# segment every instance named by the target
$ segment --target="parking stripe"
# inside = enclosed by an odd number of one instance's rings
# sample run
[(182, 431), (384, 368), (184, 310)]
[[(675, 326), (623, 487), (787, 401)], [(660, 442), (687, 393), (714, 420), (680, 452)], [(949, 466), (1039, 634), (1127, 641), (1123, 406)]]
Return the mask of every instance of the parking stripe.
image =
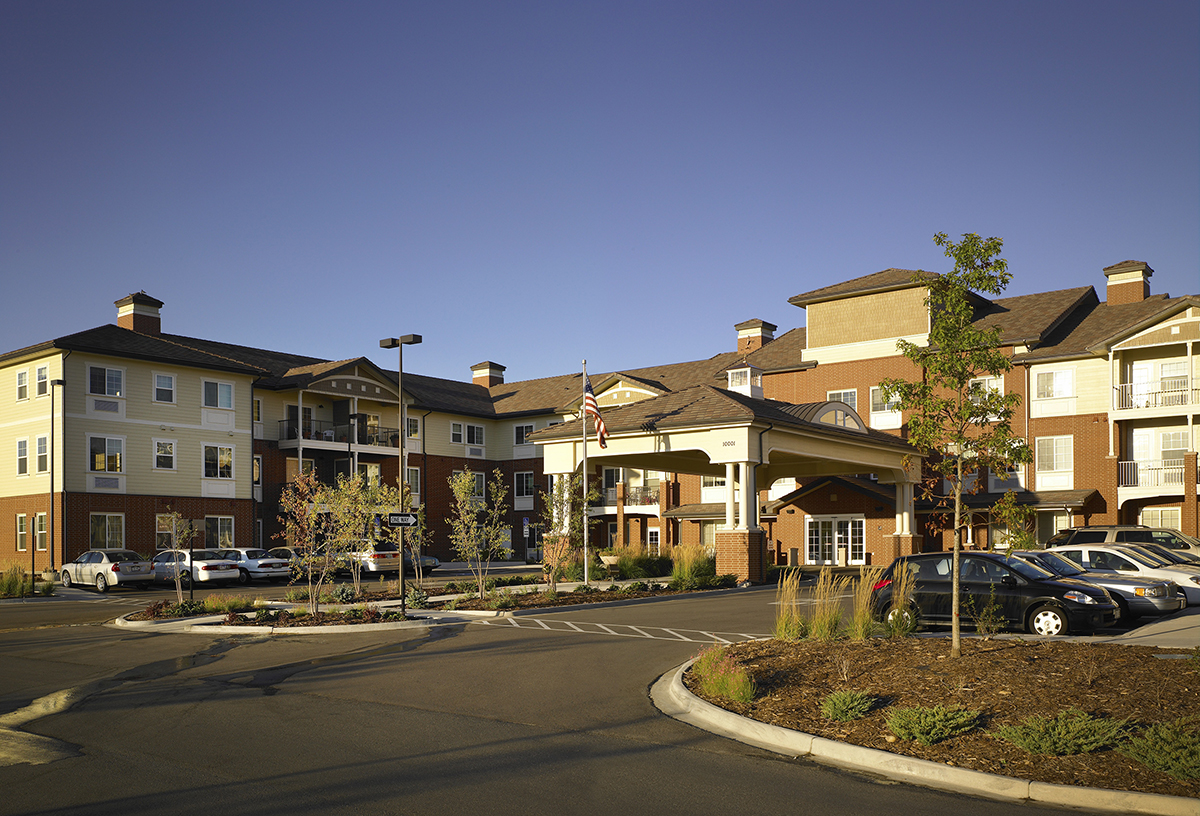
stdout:
[(606, 624), (586, 622), (576, 622), (553, 619), (548, 620), (521, 616), (501, 619), (483, 619), (472, 621), (477, 624), (562, 633), (596, 634), (620, 637), (681, 642), (730, 644), (743, 641), (768, 638), (770, 635), (747, 633), (721, 633), (696, 630), (683, 630), (622, 624)]

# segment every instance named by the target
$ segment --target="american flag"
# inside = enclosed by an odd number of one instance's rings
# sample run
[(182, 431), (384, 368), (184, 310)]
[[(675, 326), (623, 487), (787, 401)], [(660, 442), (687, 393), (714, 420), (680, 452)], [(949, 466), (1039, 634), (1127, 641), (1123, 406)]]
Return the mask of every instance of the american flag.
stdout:
[(603, 449), (606, 448), (607, 431), (589, 380), (591, 379), (585, 376), (585, 381), (584, 402), (583, 404), (585, 419), (588, 414), (594, 418), (599, 446)]

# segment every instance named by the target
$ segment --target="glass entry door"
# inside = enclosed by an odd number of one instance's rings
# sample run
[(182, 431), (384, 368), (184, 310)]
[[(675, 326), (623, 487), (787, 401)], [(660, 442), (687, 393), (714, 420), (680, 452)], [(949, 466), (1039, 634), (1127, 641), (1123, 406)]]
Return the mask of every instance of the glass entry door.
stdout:
[(816, 565), (837, 565), (839, 548), (845, 548), (848, 564), (865, 564), (865, 518), (827, 516), (825, 517), (809, 517), (807, 521), (807, 532), (806, 563)]

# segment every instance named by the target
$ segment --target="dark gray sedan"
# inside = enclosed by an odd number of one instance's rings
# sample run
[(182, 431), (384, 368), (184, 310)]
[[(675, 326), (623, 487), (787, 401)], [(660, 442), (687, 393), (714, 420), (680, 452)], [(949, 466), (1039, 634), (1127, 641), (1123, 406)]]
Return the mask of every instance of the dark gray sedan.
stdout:
[(1134, 620), (1144, 615), (1157, 616), (1173, 613), (1186, 607), (1186, 598), (1172, 581), (1117, 574), (1085, 571), (1071, 561), (1056, 553), (1044, 551), (1022, 551), (1014, 550), (1009, 555), (1034, 563), (1060, 576), (1082, 580), (1107, 589), (1121, 609), (1123, 620)]
[(134, 551), (122, 550), (90, 550), (73, 561), (63, 565), (60, 575), (63, 586), (84, 585), (93, 586), (101, 593), (105, 592), (112, 586), (136, 586), (143, 589), (149, 588), (153, 578), (152, 568), (148, 560)]

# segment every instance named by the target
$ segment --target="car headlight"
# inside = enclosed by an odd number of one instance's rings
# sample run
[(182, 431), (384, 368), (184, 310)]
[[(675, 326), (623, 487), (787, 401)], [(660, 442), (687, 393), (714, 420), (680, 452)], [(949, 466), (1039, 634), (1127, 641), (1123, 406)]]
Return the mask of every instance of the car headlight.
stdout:
[(1075, 590), (1071, 590), (1065, 593), (1064, 598), (1077, 603), (1086, 604), (1098, 604), (1097, 600), (1093, 597), (1081, 591)]
[(1161, 586), (1143, 587), (1139, 587), (1135, 589), (1135, 594), (1138, 596), (1153, 598), (1165, 597), (1167, 594), (1166, 586)]
[(1188, 579), (1193, 583), (1200, 584), (1200, 575), (1193, 575)]

